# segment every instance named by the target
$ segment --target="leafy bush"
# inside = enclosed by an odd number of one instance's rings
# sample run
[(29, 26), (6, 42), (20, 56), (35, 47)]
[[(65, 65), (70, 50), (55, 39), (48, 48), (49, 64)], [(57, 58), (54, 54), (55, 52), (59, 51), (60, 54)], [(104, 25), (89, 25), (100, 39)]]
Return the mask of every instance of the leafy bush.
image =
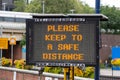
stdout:
[[(84, 71), (77, 67), (74, 67), (74, 75), (80, 77), (94, 78), (94, 68), (92, 67), (86, 67), (85, 70), (86, 71)], [(54, 73), (58, 73), (57, 74), (63, 73), (63, 69), (60, 67), (45, 67), (44, 72)]]
[(25, 60), (23, 59), (19, 60), (16, 60), (14, 61), (15, 67), (20, 69), (24, 69), (25, 64)]
[(4, 66), (8, 67), (12, 66), (12, 59), (8, 59), (4, 57), (2, 59), (2, 66)]
[(90, 78), (94, 78), (94, 68), (92, 67), (86, 67), (84, 73), (84, 77)]
[(14, 63), (16, 68), (21, 69), (31, 69), (33, 67), (30, 65), (26, 65), (26, 61), (23, 59), (19, 59), (21, 60), (15, 60)]
[(114, 66), (120, 66), (120, 58), (116, 58), (116, 59), (111, 60), (111, 64)]
[(80, 68), (76, 67), (74, 67), (74, 75), (76, 76), (83, 77), (83, 72)]
[(45, 67), (44, 72), (57, 73), (57, 74), (62, 73), (62, 68), (60, 67)]
[(100, 63), (100, 68), (105, 68), (105, 64), (104, 63)]
[(94, 67), (86, 67), (85, 70), (81, 70), (80, 68), (76, 67), (74, 69), (74, 75), (77, 76), (81, 77), (94, 78)]

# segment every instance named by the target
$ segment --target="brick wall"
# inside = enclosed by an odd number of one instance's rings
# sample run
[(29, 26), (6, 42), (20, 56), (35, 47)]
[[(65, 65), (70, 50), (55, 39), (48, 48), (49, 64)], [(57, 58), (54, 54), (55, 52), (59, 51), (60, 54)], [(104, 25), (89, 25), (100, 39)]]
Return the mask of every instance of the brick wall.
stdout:
[[(16, 80), (40, 80), (39, 78), (40, 78), (38, 74), (38, 71), (26, 70), (19, 69), (6, 67), (0, 67), (0, 80), (15, 80), (15, 75), (14, 77), (16, 71)], [(44, 72), (42, 76), (42, 79), (41, 80), (64, 80), (64, 75), (62, 74), (58, 74), (46, 73)], [(95, 79), (85, 78), (75, 77), (75, 79), (73, 80), (93, 80)]]
[(12, 71), (0, 70), (0, 80), (13, 80), (13, 72)]
[(20, 45), (18, 44), (16, 45), (14, 45), (14, 60), (19, 59), (23, 58), (22, 57), (22, 50), (20, 49), (22, 49)]
[(101, 35), (102, 43), (102, 48), (100, 50), (100, 57), (103, 62), (107, 59), (108, 59), (108, 58), (111, 54), (111, 50), (112, 46), (118, 46), (119, 45), (120, 47), (120, 35), (107, 34), (103, 34)]
[(30, 74), (22, 73), (18, 72), (16, 76), (17, 78), (17, 80), (38, 80), (38, 78), (39, 76), (34, 74)]
[[(38, 80), (39, 78), (40, 77), (36, 74), (32, 74), (20, 72), (17, 72), (16, 76), (16, 80)], [(13, 71), (4, 70), (0, 70), (0, 80), (14, 80), (13, 77), (14, 74)], [(52, 80), (55, 80), (55, 78), (48, 75), (47, 78), (52, 78)], [(43, 75), (42, 78), (42, 80), (45, 80), (46, 76)], [(59, 80), (63, 80), (63, 78), (59, 78)]]
[[(16, 80), (38, 80), (39, 76), (34, 74), (21, 73), (21, 72), (17, 72), (17, 74), (16, 74)], [(13, 75), (14, 75), (13, 71), (8, 71), (8, 70), (0, 70), (0, 80), (13, 80)], [(44, 80), (44, 79), (41, 79)], [(44, 77), (43, 78), (44, 78)]]

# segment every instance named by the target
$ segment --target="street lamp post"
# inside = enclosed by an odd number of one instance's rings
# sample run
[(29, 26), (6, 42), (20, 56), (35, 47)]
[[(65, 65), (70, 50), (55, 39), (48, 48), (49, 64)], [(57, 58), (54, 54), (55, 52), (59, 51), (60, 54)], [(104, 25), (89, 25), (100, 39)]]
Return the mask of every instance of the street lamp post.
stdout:
[(99, 14), (100, 12), (100, 0), (96, 0), (95, 6), (95, 10), (96, 14)]
[(43, 10), (42, 8), (43, 11), (42, 11), (44, 15), (45, 9), (45, 1), (43, 0), (42, 2), (42, 6)]
[(70, 10), (72, 14), (73, 14), (75, 10), (73, 9)]
[(2, 3), (3, 7), (3, 10), (6, 11), (6, 4), (8, 3)]
[[(98, 50), (97, 56), (95, 69), (95, 80), (99, 80), (100, 78), (99, 79), (100, 74), (100, 70), (99, 59), (99, 52)], [(95, 4), (95, 13), (98, 14), (100, 13), (100, 0), (94, 0), (96, 1)], [(99, 29), (100, 29), (100, 28), (99, 27)], [(100, 34), (99, 35), (100, 37)], [(100, 42), (100, 41), (99, 40), (99, 42)]]
[(10, 38), (10, 43), (9, 43), (11, 46), (11, 54), (12, 64), (13, 66), (13, 58), (14, 60), (13, 52), (14, 54), (13, 50), (13, 46), (16, 45), (16, 39), (14, 35), (13, 37), (13, 33), (12, 31), (12, 36)]

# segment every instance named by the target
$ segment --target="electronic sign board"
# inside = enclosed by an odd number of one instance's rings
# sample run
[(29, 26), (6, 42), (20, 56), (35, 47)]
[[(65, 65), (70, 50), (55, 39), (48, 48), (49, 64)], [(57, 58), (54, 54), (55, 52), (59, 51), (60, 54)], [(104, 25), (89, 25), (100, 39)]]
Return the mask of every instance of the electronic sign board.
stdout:
[(26, 27), (27, 49), (27, 64), (35, 64), (53, 66), (58, 66), (56, 65), (64, 66), (64, 64), (69, 65), (77, 65), (81, 64), (90, 65), (96, 65), (96, 56), (99, 44), (99, 29), (97, 33), (97, 28), (99, 28), (99, 19), (95, 18), (87, 18), (81, 17), (83, 18), (69, 17), (65, 18), (61, 17), (50, 17), (52, 18), (42, 17), (43, 18), (37, 17), (39, 18), (28, 19), (26, 22), (27, 27)]

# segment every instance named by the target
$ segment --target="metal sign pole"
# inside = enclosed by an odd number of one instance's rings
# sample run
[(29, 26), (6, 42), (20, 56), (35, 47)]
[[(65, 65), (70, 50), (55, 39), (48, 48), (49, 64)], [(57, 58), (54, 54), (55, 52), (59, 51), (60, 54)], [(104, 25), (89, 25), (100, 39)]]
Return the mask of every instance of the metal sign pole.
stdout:
[(15, 44), (16, 46), (16, 39), (14, 35), (13, 37), (13, 33), (12, 31), (12, 36), (10, 38), (11, 52), (12, 66), (13, 64), (14, 59), (13, 61), (14, 57), (14, 54), (13, 56), (14, 50), (13, 52), (14, 48), (13, 50), (14, 46)]
[(95, 11), (98, 15), (100, 12), (100, 0), (96, 0)]
[(0, 49), (0, 66), (2, 66), (2, 49)]
[(65, 74), (67, 74), (66, 78), (67, 76), (67, 80), (70, 80), (70, 67), (68, 67), (68, 72)]
[(39, 76), (38, 80), (42, 80), (42, 74), (44, 71), (44, 67), (42, 67), (38, 70)]
[(112, 67), (112, 80), (113, 80), (113, 65)]
[(69, 80), (70, 76), (70, 68), (66, 67), (68, 68), (64, 68), (64, 80)]
[(70, 80), (74, 80), (74, 66), (71, 66), (70, 69)]
[(66, 78), (66, 74), (67, 70), (68, 69), (64, 68), (64, 80), (68, 80)]
[(99, 60), (99, 50), (100, 46), (98, 45), (100, 45), (99, 41), (100, 43), (100, 39), (101, 35), (100, 37), (100, 33), (99, 29), (100, 31), (99, 23), (100, 22), (96, 23), (96, 35), (97, 33), (96, 40), (96, 60), (95, 73), (95, 80), (99, 80), (100, 75), (100, 71)]
[[(2, 66), (2, 47), (0, 50), (1, 53), (0, 54), (0, 66)], [(2, 37), (2, 27), (1, 25), (0, 33), (1, 39)]]
[(1, 59), (2, 57), (2, 48), (1, 50)]
[(13, 45), (11, 45), (11, 54), (12, 64), (13, 66)]
[(43, 0), (42, 3), (43, 8), (42, 6), (43, 9), (43, 15), (45, 11), (45, 1)]
[[(97, 56), (96, 63), (97, 63), (95, 67), (95, 80), (99, 80), (99, 74), (100, 70), (99, 67), (100, 69), (99, 64), (99, 48), (97, 51)], [(100, 13), (100, 0), (96, 0), (96, 2), (95, 6), (96, 4), (95, 9), (97, 10), (95, 10), (97, 15), (98, 14)], [(98, 34), (97, 32), (98, 36), (99, 34), (99, 26), (97, 29)], [(97, 37), (97, 39), (101, 38), (99, 37)], [(99, 40), (98, 39), (98, 44), (99, 44)], [(98, 22), (98, 24), (99, 24), (99, 23)]]
[[(99, 67), (100, 69), (99, 64), (99, 48), (97, 47), (98, 48), (97, 53), (96, 57), (97, 55), (96, 63), (97, 63), (95, 67), (95, 80), (99, 80), (99, 75), (100, 71)], [(95, 7), (96, 11), (95, 9), (96, 14), (99, 14), (100, 12), (100, 0), (96, 0), (96, 4), (94, 5), (96, 5)], [(96, 34), (99, 35), (99, 27), (96, 29), (98, 33)], [(98, 47), (99, 45), (99, 39), (98, 41)], [(97, 37), (98, 40), (100, 37)], [(98, 22), (98, 24), (99, 24), (99, 23)]]

